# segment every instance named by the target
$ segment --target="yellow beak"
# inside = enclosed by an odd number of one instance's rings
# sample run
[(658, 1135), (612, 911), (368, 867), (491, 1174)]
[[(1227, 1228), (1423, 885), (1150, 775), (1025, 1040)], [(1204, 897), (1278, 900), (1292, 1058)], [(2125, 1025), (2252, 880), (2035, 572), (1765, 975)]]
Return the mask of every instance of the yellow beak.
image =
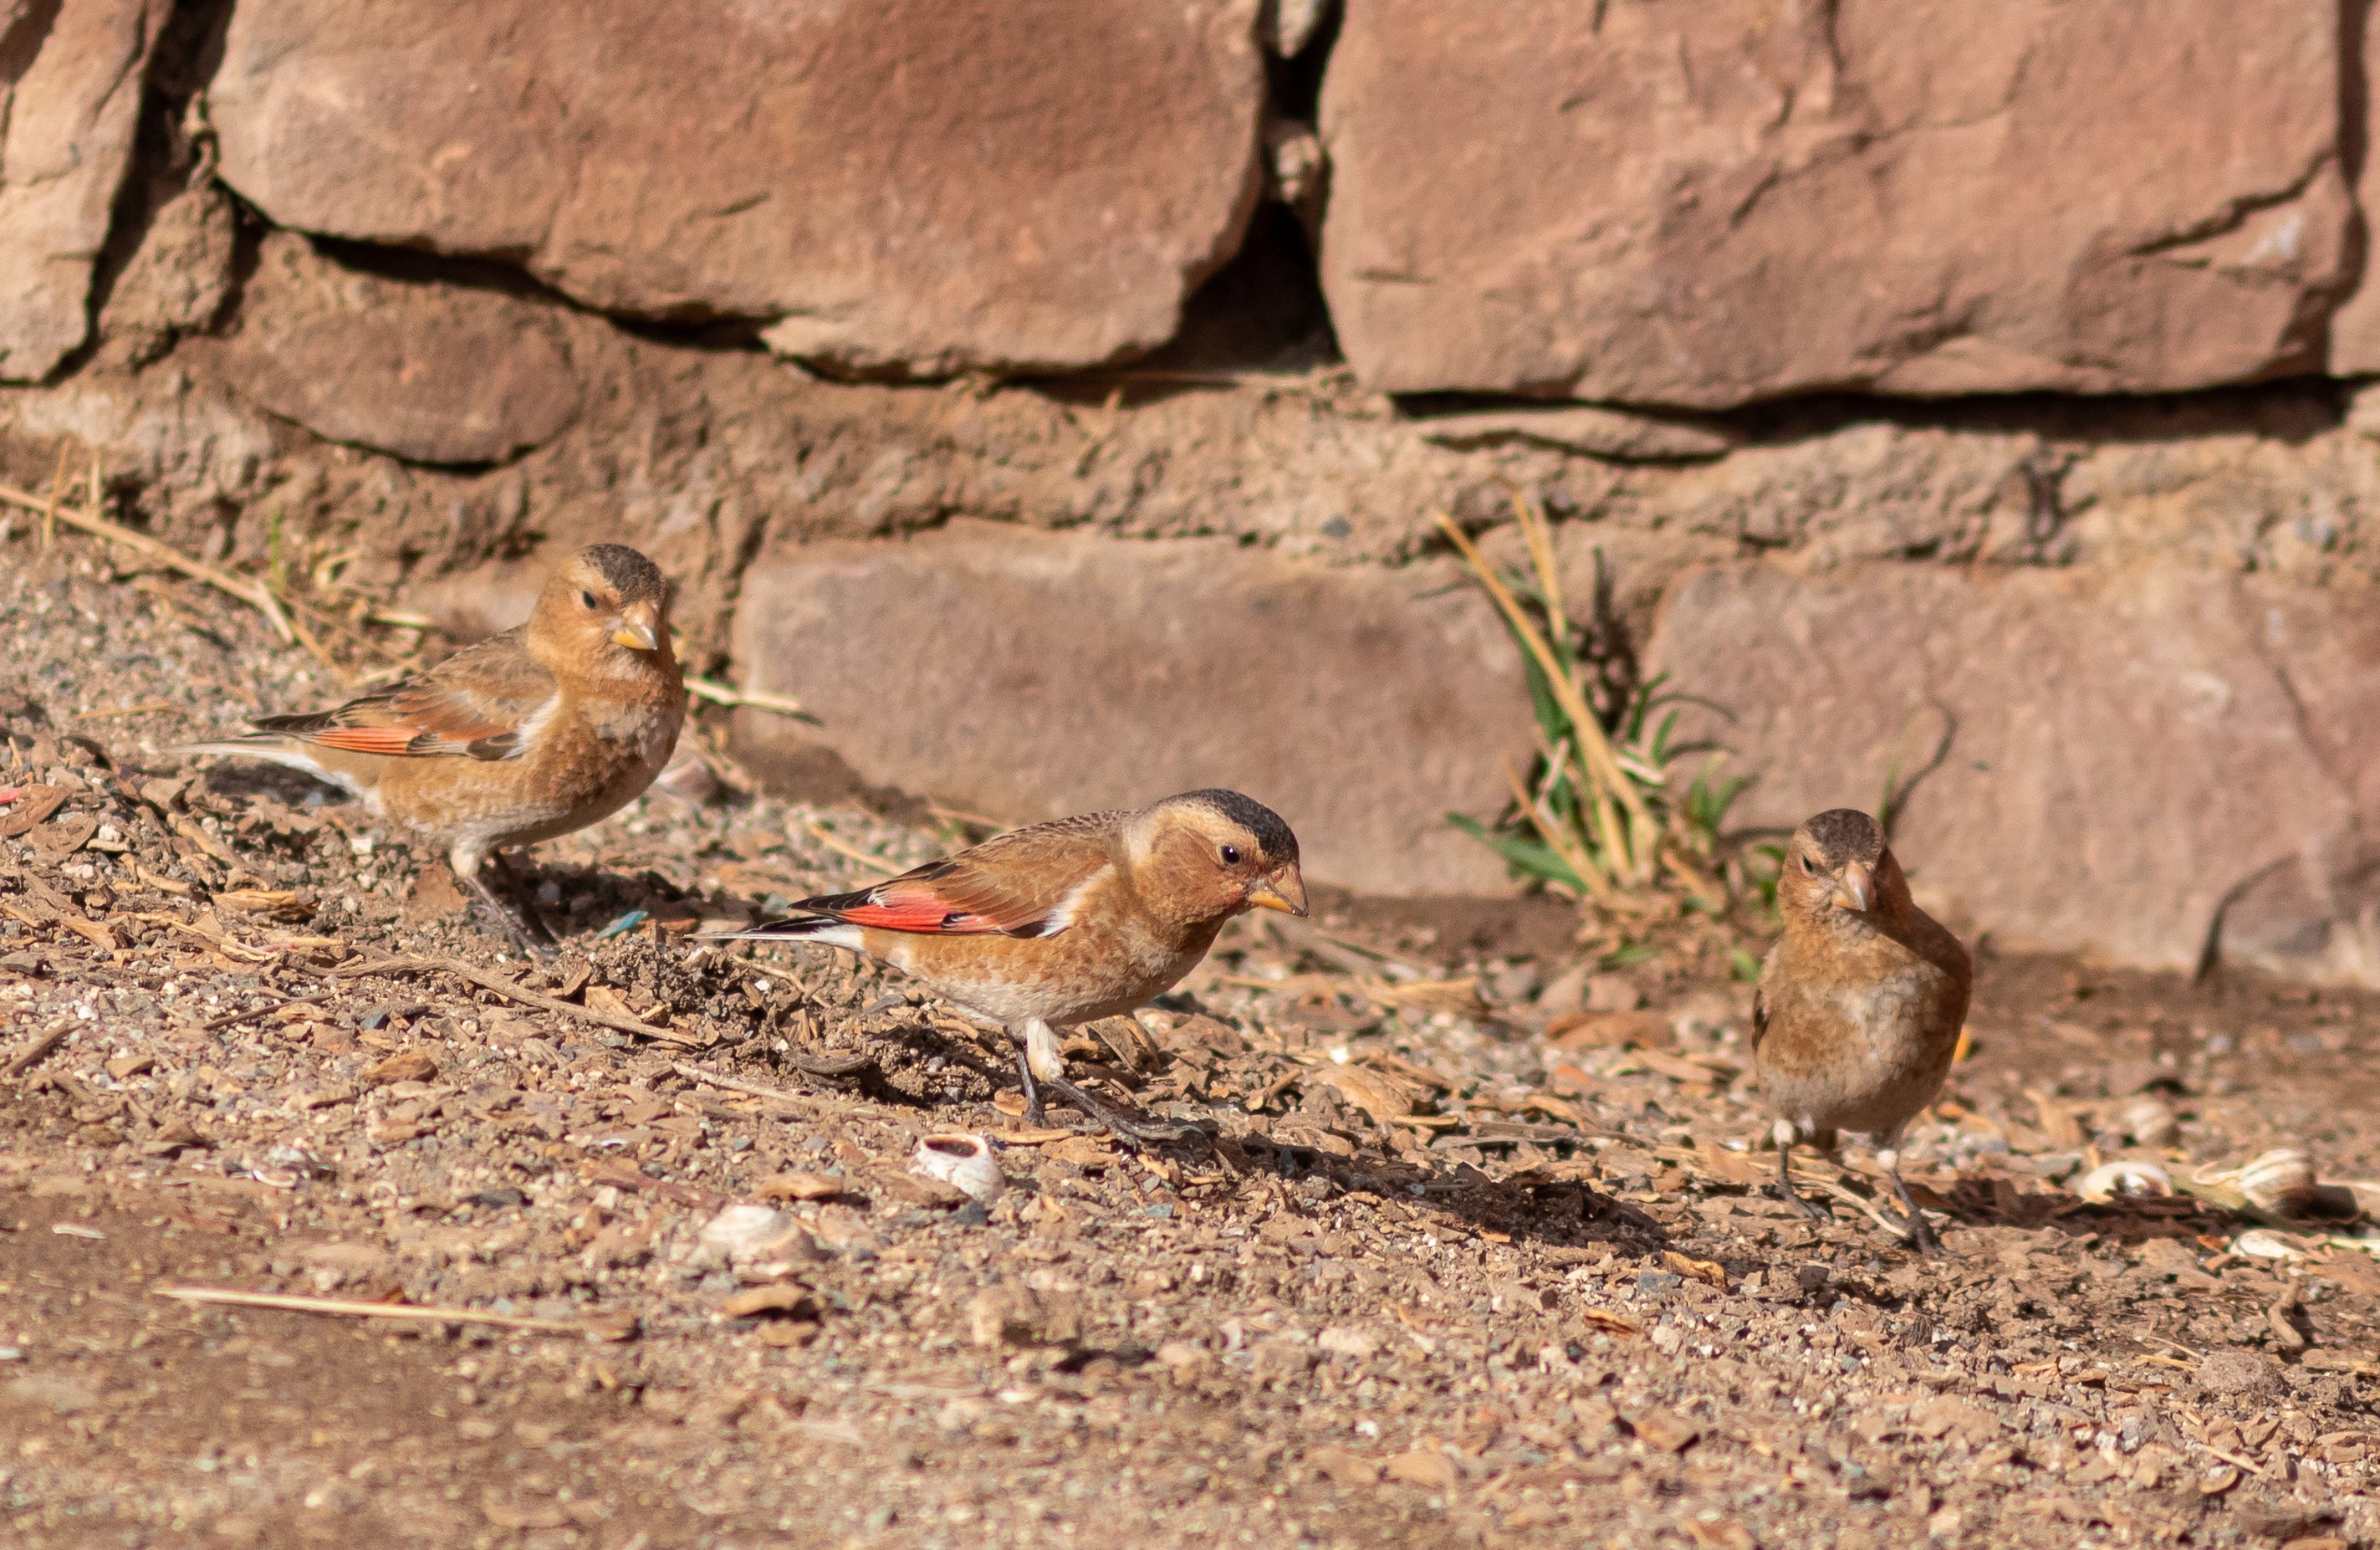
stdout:
[(625, 614), (618, 622), (611, 639), (613, 643), (627, 649), (650, 653), (658, 648), (659, 639), (655, 619)]
[(1300, 918), (1307, 915), (1307, 898), (1299, 868), (1293, 862), (1270, 877), (1257, 880), (1245, 894), (1246, 902), (1252, 907), (1279, 910)]
[(1830, 901), (1837, 907), (1864, 913), (1871, 908), (1874, 898), (1874, 881), (1872, 869), (1865, 863), (1855, 860), (1846, 863), (1837, 884)]

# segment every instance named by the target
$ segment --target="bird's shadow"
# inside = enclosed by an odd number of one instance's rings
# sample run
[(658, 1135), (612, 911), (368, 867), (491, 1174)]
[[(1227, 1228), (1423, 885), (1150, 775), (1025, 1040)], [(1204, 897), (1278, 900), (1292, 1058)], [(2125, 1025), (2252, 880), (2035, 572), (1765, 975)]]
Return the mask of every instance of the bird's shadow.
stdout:
[(345, 790), (298, 770), (260, 760), (225, 758), (196, 773), (197, 784), (217, 798), (241, 801), (261, 797), (301, 811), (330, 809), (359, 809), (359, 805)]
[(1210, 1142), (1216, 1156), (1241, 1172), (1264, 1172), (1291, 1181), (1320, 1177), (1343, 1192), (1359, 1192), (1406, 1203), (1427, 1213), (1453, 1219), (1471, 1233), (1560, 1249), (1605, 1245), (1639, 1253), (1658, 1251), (1671, 1241), (1667, 1228), (1653, 1217), (1576, 1179), (1529, 1172), (1500, 1179), (1463, 1161), (1435, 1166), (1359, 1152), (1345, 1158), (1308, 1147), (1254, 1136), (1236, 1138), (1215, 1136)]

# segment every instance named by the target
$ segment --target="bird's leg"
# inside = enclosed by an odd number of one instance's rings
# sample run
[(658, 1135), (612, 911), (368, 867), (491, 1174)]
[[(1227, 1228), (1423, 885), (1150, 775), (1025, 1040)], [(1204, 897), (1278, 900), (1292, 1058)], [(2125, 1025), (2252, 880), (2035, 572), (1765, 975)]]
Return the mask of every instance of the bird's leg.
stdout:
[(509, 903), (500, 898), (482, 874), (481, 863), (488, 854), (468, 843), (456, 846), (450, 855), (450, 864), (455, 875), (468, 885), (493, 915), (502, 934), (528, 957), (552, 957), (551, 934), (544, 932), (541, 921), (536, 922), (537, 932), (546, 937), (541, 943)]
[(1036, 1017), (1026, 1023), (1024, 1032), (1025, 1055), (1034, 1075), (1046, 1082), (1062, 1080), (1064, 1073), (1063, 1056), (1057, 1033), (1047, 1020)]
[(1017, 1067), (1021, 1087), (1026, 1104), (1022, 1118), (1027, 1127), (1039, 1128), (1046, 1124), (1046, 1114), (1035, 1075), (1032, 1054), (1031, 1024), (1027, 1029), (1020, 1033), (1012, 1029), (1012, 1033), (1017, 1040)]
[(1122, 1140), (1144, 1144), (1178, 1140), (1194, 1132), (1192, 1128), (1168, 1123), (1148, 1124), (1133, 1119), (1115, 1105), (1095, 1097), (1065, 1078), (1062, 1047), (1057, 1033), (1045, 1019), (1034, 1019), (1026, 1025), (1022, 1068), (1034, 1079)]
[(1914, 1202), (1899, 1170), (1898, 1148), (1888, 1146), (1876, 1153), (1877, 1162), (1883, 1166), (1897, 1201), (1904, 1214), (1908, 1243), (1921, 1255), (1937, 1255), (1944, 1252), (1943, 1247), (1923, 1211)]
[(1815, 1221), (1831, 1221), (1831, 1212), (1800, 1196), (1794, 1188), (1790, 1177), (1790, 1155), (1796, 1138), (1795, 1129), (1788, 1120), (1777, 1120), (1773, 1132), (1779, 1160), (1777, 1188), (1779, 1198), (1806, 1218)]
[(514, 897), (518, 916), (524, 927), (534, 940), (547, 946), (559, 945), (537, 908), (533, 890), (514, 865), (510, 856), (504, 848), (491, 850), (488, 857)]

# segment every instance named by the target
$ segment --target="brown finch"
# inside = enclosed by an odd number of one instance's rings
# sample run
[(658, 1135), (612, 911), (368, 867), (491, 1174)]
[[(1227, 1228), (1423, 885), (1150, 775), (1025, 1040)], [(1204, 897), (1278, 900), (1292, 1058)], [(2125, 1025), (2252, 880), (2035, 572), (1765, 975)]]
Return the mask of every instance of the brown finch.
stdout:
[(526, 902), (517, 917), (504, 906), (480, 874), (482, 861), (508, 848), (577, 831), (614, 812), (648, 787), (672, 755), (686, 708), (682, 677), (668, 637), (669, 582), (646, 556), (625, 546), (600, 543), (570, 555), (547, 581), (527, 623), (459, 652), (428, 670), (329, 711), (257, 718), (253, 735), (190, 746), (186, 751), (256, 757), (308, 772), (360, 798), (370, 810), (445, 848), (455, 873), (494, 910), (499, 923), (526, 948), (552, 939)]
[(1905, 1216), (1910, 1243), (1924, 1252), (1939, 1252), (1938, 1241), (1900, 1175), (1898, 1147), (1904, 1125), (1936, 1098), (1946, 1080), (1969, 1003), (1973, 971), (1968, 955), (1953, 935), (1912, 904), (1904, 877), (1877, 822), (1864, 812), (1841, 808), (1818, 813), (1797, 829), (1784, 857), (1778, 893), (1785, 931), (1763, 965), (1753, 1016), (1753, 1050), (1763, 1099), (1773, 1117), (1780, 1192), (1807, 1215), (1827, 1215), (1794, 1193), (1788, 1170), (1791, 1147), (1801, 1141), (1831, 1150), (1839, 1129), (1869, 1133)]
[(1040, 1120), (1038, 1078), (1122, 1134), (1139, 1133), (1065, 1080), (1057, 1030), (1132, 1010), (1171, 989), (1202, 960), (1226, 921), (1252, 908), (1306, 912), (1297, 843), (1288, 825), (1270, 810), (1236, 791), (1203, 790), (1171, 797), (1141, 811), (1096, 812), (1023, 827), (862, 891), (803, 899), (791, 916), (722, 936), (735, 939), (820, 942), (866, 954), (908, 974), (938, 995), (1005, 1027), (1020, 1044), (1020, 1076), (1033, 1123)]

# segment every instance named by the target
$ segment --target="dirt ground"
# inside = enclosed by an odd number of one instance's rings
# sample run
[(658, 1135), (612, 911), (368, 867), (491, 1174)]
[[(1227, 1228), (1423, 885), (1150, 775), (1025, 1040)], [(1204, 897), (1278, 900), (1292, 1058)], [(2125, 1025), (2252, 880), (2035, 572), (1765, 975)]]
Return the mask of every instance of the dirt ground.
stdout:
[[(530, 874), (567, 948), (553, 963), (523, 965), (470, 920), (440, 867), (304, 782), (178, 759), (176, 742), (341, 693), (334, 672), (213, 592), (112, 568), (79, 539), (43, 550), (21, 524), (0, 552), (0, 1524), (10, 1545), (936, 1546), (1092, 1544), (1788, 1546), (2362, 1544), (2380, 1535), (2373, 1341), (2380, 1273), (2347, 1222), (2280, 1218), (2355, 1208), (2345, 1188), (2233, 1211), (2198, 1172), (2301, 1146), (2330, 1181), (2380, 1178), (2371, 1070), (2380, 998), (2216, 975), (2204, 984), (1983, 952), (1970, 1057), (1906, 1150), (1951, 1254), (1920, 1261), (1878, 1224), (1864, 1157), (1808, 1167), (1835, 1218), (1812, 1226), (1770, 1199), (1742, 1046), (1749, 994), (1729, 967), (1757, 932), (1677, 921), (1580, 949), (1560, 907), (1334, 906), (1312, 926), (1242, 923), (1181, 994), (1073, 1047), (1078, 1075), (1208, 1137), (1135, 1153), (1064, 1110), (1026, 1130), (1004, 1049), (888, 978), (824, 949), (725, 951), (690, 940), (698, 926), (920, 860), (967, 836), (964, 814), (911, 826), (738, 794), (733, 774), (692, 762), (618, 819), (539, 852)], [(1007, 1186), (987, 1205), (910, 1172), (919, 1138), (947, 1129), (990, 1137)], [(2075, 1191), (2101, 1163), (2155, 1163), (2192, 1192), (2090, 1202)], [(322, 1299), (342, 1312), (289, 1312), (187, 1300), (191, 1288)], [(776, 1210), (734, 1243), (704, 1227), (738, 1203)]]

